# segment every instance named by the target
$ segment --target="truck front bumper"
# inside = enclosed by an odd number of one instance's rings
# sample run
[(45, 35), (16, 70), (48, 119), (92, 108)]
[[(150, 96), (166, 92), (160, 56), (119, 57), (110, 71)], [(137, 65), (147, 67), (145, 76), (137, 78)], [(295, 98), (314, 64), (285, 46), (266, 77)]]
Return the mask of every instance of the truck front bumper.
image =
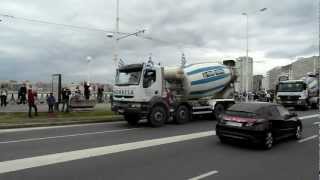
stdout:
[(277, 101), (278, 103), (283, 105), (286, 106), (304, 106), (308, 105), (307, 101), (303, 99), (299, 100), (292, 101), (288, 100), (279, 100)]
[(122, 102), (114, 102), (111, 107), (112, 111), (121, 114), (147, 114), (148, 110), (146, 105), (144, 104), (146, 103), (142, 103)]

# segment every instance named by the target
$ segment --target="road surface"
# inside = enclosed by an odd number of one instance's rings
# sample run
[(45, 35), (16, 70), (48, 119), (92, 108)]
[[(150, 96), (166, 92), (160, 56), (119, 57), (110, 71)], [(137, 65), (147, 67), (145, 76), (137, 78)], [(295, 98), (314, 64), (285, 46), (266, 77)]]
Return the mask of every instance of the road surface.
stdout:
[(182, 125), (169, 124), (160, 128), (152, 128), (143, 123), (137, 127), (130, 127), (124, 122), (117, 122), (98, 124), (64, 126), (64, 127), (35, 128), (4, 130), (0, 130), (0, 179), (7, 180), (23, 179), (28, 180), (42, 179), (51, 180), (61, 179), (76, 180), (95, 180), (116, 179), (123, 180), (127, 179), (134, 180), (148, 179), (157, 180), (171, 179), (176, 180), (190, 179), (194, 180), (201, 179), (228, 180), (240, 179), (253, 180), (283, 180), (287, 179), (294, 180), (309, 180), (318, 178), (318, 164), (319, 157), (318, 126), (313, 124), (320, 121), (316, 111), (297, 112), (303, 119), (304, 132), (302, 140), (298, 141), (292, 139), (283, 141), (277, 144), (270, 150), (262, 150), (251, 145), (228, 144), (221, 144), (215, 134), (215, 121), (201, 120)]

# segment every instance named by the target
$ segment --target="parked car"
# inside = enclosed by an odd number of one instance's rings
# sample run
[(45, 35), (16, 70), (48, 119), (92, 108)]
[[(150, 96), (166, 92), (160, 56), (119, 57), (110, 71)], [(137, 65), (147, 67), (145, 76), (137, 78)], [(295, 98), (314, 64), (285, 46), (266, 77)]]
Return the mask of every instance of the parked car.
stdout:
[(285, 138), (291, 137), (295, 137), (296, 139), (300, 139), (302, 135), (302, 124), (298, 117), (296, 113), (291, 113), (285, 108), (281, 105), (276, 104), (272, 103), (258, 102), (254, 102), (252, 103), (238, 103), (230, 107), (221, 117), (218, 121), (216, 128), (216, 133), (220, 140), (223, 143), (230, 139), (241, 140), (249, 141), (253, 143), (257, 143), (261, 145), (267, 149), (271, 149), (275, 141)]

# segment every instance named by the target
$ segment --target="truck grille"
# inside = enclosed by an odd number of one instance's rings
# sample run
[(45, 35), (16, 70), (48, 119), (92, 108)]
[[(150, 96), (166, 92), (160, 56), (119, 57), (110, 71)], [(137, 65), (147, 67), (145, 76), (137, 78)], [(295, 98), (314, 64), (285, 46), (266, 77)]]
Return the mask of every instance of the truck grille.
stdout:
[(295, 101), (299, 99), (301, 97), (299, 96), (279, 96), (282, 101)]

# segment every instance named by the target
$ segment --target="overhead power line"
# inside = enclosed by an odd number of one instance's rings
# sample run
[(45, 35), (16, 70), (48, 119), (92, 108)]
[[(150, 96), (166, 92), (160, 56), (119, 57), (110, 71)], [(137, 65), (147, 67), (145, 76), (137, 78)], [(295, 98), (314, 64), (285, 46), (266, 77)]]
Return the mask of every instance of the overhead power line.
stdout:
[[(61, 27), (74, 29), (92, 31), (106, 33), (110, 33), (114, 34), (117, 32), (115, 31), (109, 30), (96, 28), (86, 27), (74, 25), (60, 23), (52, 22), (44, 20), (33, 19), (29, 18), (15, 16), (6, 14), (1, 14), (0, 12), (0, 17), (3, 17), (0, 21), (4, 21), (4, 18), (13, 19), (19, 20), (31, 23), (34, 23), (46, 25), (60, 26)], [(148, 36), (140, 36), (142, 35), (136, 37), (160, 43), (165, 44), (176, 47), (177, 48), (182, 52), (183, 52), (182, 48), (183, 47), (175, 44), (175, 43), (164, 40), (163, 40)], [(119, 32), (117, 33), (123, 35), (129, 35), (133, 33)]]
[[(95, 28), (86, 27), (73, 25), (58, 23), (48, 21), (33, 19), (28, 18), (20, 17), (4, 14), (0, 14), (1, 17), (15, 19), (24, 21), (34, 23), (49, 25), (59, 26), (67, 28), (78, 29), (92, 31), (107, 33), (115, 33), (115, 31), (108, 30)], [(130, 33), (119, 32), (119, 34), (121, 34), (126, 35)]]

